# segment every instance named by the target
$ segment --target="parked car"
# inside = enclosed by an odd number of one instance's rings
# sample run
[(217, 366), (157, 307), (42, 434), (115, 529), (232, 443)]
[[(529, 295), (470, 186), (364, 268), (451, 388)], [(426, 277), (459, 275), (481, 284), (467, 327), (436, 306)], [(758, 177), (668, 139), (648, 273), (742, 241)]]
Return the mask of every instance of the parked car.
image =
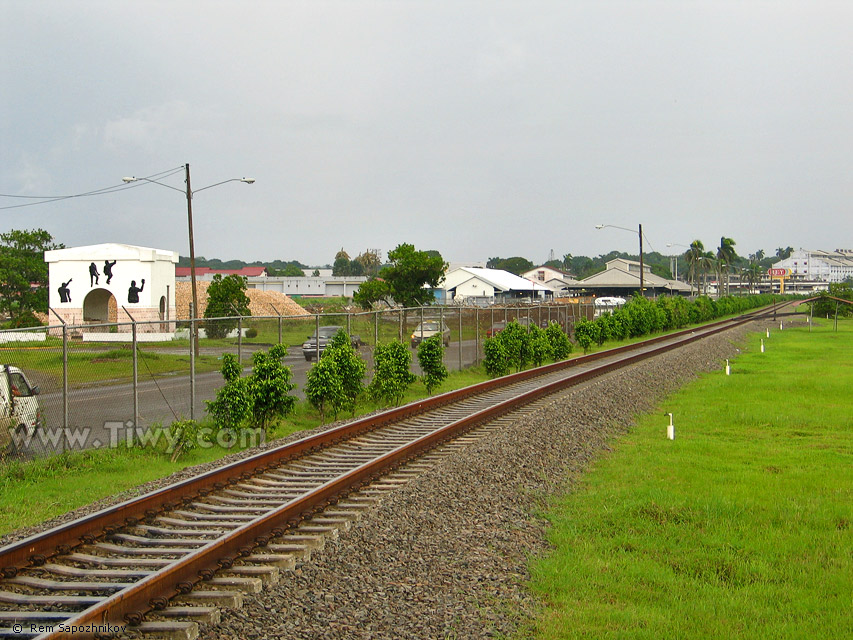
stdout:
[(506, 326), (506, 322), (502, 321), (498, 321), (493, 324), (486, 332), (486, 338), (492, 338), (502, 331)]
[(422, 340), (429, 338), (440, 333), (442, 337), (443, 346), (449, 346), (450, 340), (450, 330), (446, 324), (437, 320), (420, 322), (411, 335), (411, 345), (413, 348), (418, 346)]
[[(323, 353), (326, 347), (340, 330), (346, 330), (341, 326), (324, 326), (319, 328), (319, 346), (320, 356)], [(311, 361), (317, 357), (317, 343), (318, 339), (317, 330), (313, 335), (309, 336), (307, 340), (302, 346), (302, 351), (306, 361)], [(359, 336), (351, 334), (350, 338), (353, 348), (357, 349), (362, 344)]]
[(40, 391), (38, 385), (31, 385), (22, 371), (17, 367), (7, 364), (0, 366), (0, 451), (5, 450), (12, 440), (12, 432), (21, 435), (25, 434), (31, 436), (42, 426), (43, 418), (40, 405), (37, 397)]

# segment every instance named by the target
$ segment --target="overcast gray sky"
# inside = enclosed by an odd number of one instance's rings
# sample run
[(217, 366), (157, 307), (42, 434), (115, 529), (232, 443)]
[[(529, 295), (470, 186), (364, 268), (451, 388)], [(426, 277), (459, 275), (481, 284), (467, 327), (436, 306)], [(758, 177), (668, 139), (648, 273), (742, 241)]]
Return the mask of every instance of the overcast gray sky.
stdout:
[[(256, 184), (228, 183), (197, 194), (193, 200), (196, 255), (249, 260), (297, 259), (309, 265), (328, 263), (342, 246), (353, 256), (372, 247), (386, 253), (402, 241), (439, 252), (453, 262), (519, 255), (541, 264), (550, 254), (598, 255), (613, 249), (636, 252), (637, 235), (617, 229), (594, 230), (597, 223), (644, 229), (648, 249), (672, 254), (697, 238), (713, 249), (721, 236), (733, 237), (740, 255), (787, 246), (821, 249), (853, 248), (853, 1), (577, 1), (244, 1), (0, 0), (0, 194), (22, 196), (72, 195), (119, 185), (123, 176), (151, 176), (189, 163), (195, 189), (234, 177), (254, 177)], [(68, 246), (116, 241), (188, 253), (186, 199), (174, 190), (139, 184), (117, 193), (0, 210), (0, 230), (43, 227)], [(2, 208), (33, 202), (0, 196)], [(182, 190), (181, 172), (164, 181)]]

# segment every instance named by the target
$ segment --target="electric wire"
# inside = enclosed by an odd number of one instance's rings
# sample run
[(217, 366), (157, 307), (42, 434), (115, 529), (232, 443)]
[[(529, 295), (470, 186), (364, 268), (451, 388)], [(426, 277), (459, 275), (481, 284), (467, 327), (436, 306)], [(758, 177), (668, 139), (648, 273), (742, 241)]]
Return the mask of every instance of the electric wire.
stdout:
[(124, 183), (77, 194), (56, 196), (36, 196), (5, 194), (0, 194), (0, 197), (23, 199), (34, 199), (40, 201), (13, 205), (0, 206), (0, 210), (19, 208), (45, 204), (68, 199), (104, 195), (142, 186), (146, 184), (145, 180), (162, 180), (183, 171), (185, 167), (181, 166), (148, 176), (140, 182), (131, 184)]

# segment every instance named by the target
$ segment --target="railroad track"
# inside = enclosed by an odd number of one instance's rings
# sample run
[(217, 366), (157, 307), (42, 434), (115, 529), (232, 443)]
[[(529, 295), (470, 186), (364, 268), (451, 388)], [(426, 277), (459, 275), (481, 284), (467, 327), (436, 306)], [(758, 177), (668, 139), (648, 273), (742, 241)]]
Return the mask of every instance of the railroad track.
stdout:
[(755, 319), (757, 313), (522, 372), (391, 410), (277, 447), (0, 548), (0, 637), (51, 638), (107, 635), (127, 624), (150, 633), (193, 623), (149, 621), (215, 615), (215, 609), (199, 604), (236, 604), (242, 591), (256, 590), (276, 572), (269, 567), (293, 567), (296, 557), (324, 536), (347, 526), (375, 501), (371, 487), (401, 483), (412, 470), (402, 466), (474, 428), (505, 415), (514, 409), (583, 381)]

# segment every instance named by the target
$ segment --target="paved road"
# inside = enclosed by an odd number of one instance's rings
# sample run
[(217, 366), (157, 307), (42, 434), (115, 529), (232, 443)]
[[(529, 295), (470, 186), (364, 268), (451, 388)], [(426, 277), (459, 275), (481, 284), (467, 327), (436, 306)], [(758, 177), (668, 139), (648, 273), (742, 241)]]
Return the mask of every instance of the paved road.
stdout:
[[(70, 390), (68, 400), (69, 428), (62, 432), (63, 408), (61, 391), (42, 393), (40, 400), (47, 426), (44, 433), (22, 448), (34, 452), (99, 447), (115, 445), (132, 437), (133, 415), (133, 386), (130, 382), (110, 385), (100, 385)], [(143, 376), (141, 371), (138, 388), (139, 426), (146, 427), (156, 423), (170, 424), (175, 418), (190, 418), (190, 380), (188, 375), (165, 376), (155, 379)], [(206, 401), (214, 399), (223, 382), (220, 372), (209, 372), (196, 374), (195, 417), (199, 419), (206, 415)], [(285, 364), (290, 367), (297, 387), (294, 394), (303, 399), (306, 375), (312, 363), (306, 362), (299, 349), (285, 358)], [(450, 370), (459, 369), (459, 345), (453, 342), (445, 351), (445, 363)], [(475, 360), (475, 341), (471, 340), (462, 343), (463, 366), (469, 366)], [(368, 364), (368, 370), (372, 370), (372, 349), (363, 346), (359, 351)], [(413, 357), (413, 373), (421, 373)], [(248, 350), (244, 350), (244, 363), (249, 360)]]

